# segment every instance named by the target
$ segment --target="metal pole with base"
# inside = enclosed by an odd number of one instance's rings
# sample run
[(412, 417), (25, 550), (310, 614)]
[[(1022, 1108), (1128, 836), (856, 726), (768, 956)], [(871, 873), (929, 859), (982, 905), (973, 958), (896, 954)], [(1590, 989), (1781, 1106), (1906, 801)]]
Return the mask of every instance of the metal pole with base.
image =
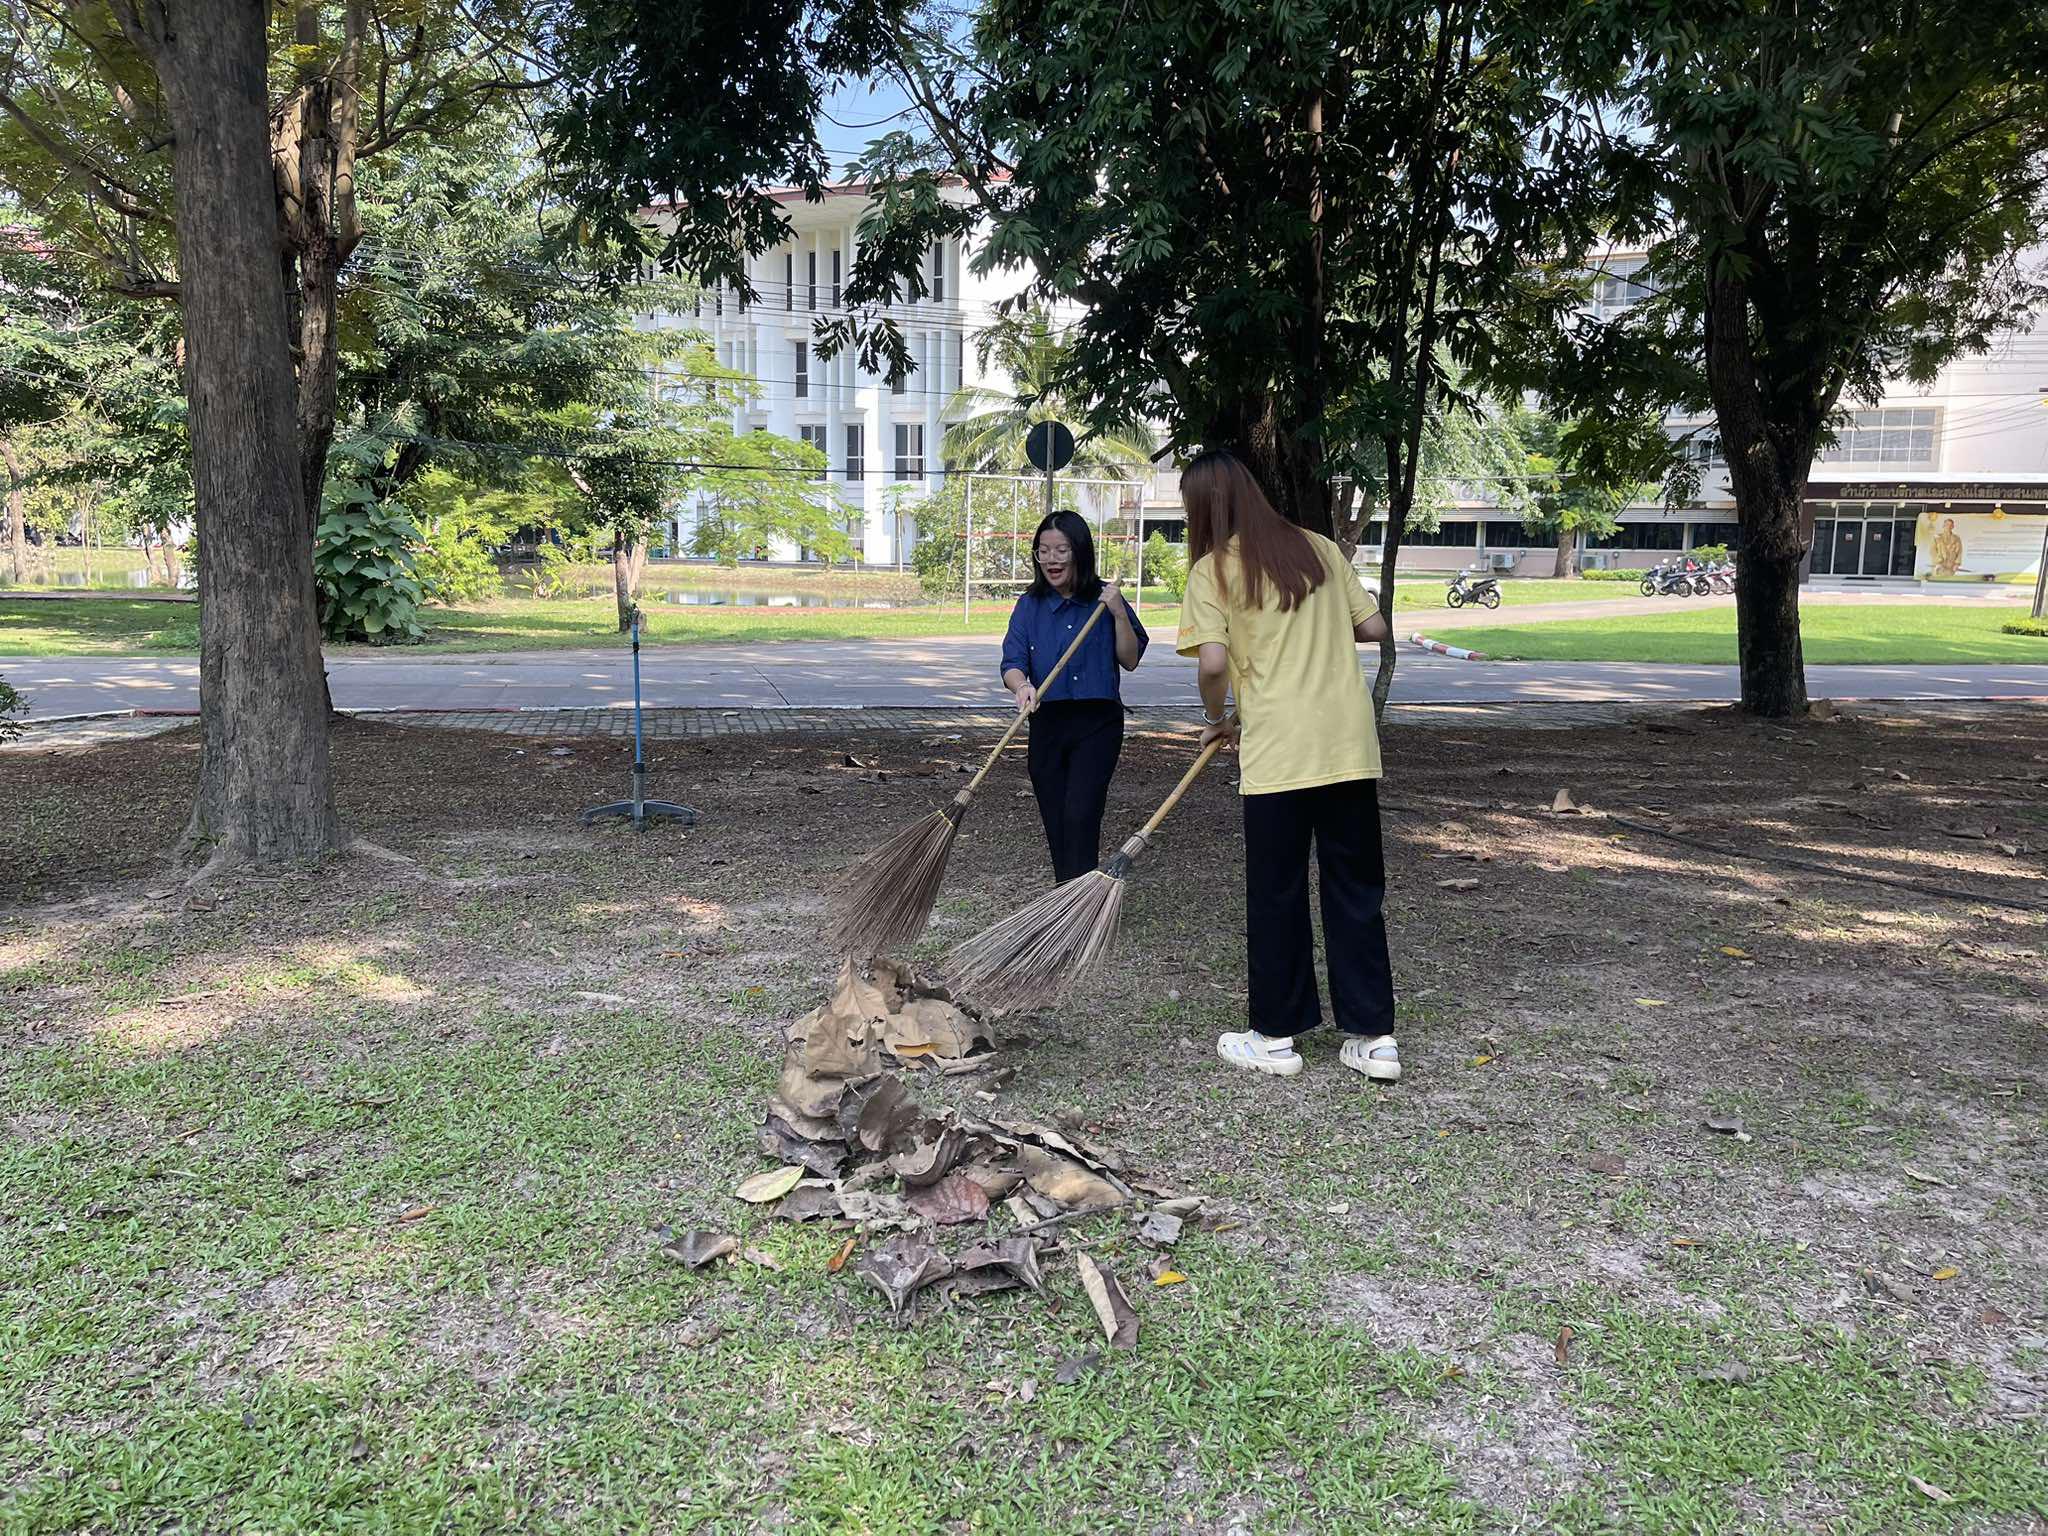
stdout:
[(694, 808), (669, 802), (647, 799), (645, 793), (647, 768), (644, 749), (640, 660), (640, 617), (636, 608), (632, 619), (631, 634), (635, 754), (632, 769), (632, 797), (630, 801), (616, 802), (584, 810), (579, 819), (586, 826), (605, 816), (629, 819), (637, 830), (644, 830), (651, 821), (678, 821), (686, 826), (695, 825), (700, 817)]

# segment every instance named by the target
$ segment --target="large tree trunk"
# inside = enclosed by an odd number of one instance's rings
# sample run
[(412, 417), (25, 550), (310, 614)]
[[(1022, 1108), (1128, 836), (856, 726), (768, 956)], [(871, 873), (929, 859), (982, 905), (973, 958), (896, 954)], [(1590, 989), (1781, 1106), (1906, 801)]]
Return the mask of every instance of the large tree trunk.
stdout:
[(1568, 579), (1575, 574), (1575, 560), (1577, 549), (1577, 530), (1561, 522), (1557, 535), (1554, 574), (1555, 579)]
[(1796, 398), (1788, 391), (1765, 391), (1751, 343), (1749, 297), (1739, 277), (1718, 274), (1709, 284), (1706, 318), (1708, 380), (1743, 538), (1742, 567), (1736, 608), (1742, 709), (1767, 718), (1805, 714), (1808, 704), (1799, 618), (1799, 570), (1805, 554), (1800, 535), (1800, 506), (1825, 405)]
[(1295, 426), (1279, 421), (1276, 401), (1269, 395), (1242, 403), (1229, 430), (1237, 452), (1276, 510), (1296, 524), (1329, 537), (1335, 536), (1330, 503), (1330, 490), (1320, 445)]
[(174, 169), (190, 439), (199, 535), (202, 755), (199, 791), (187, 834), (188, 847), (213, 846), (215, 866), (245, 862), (276, 866), (338, 851), (343, 840), (334, 804), (311, 559), (280, 264), (267, 97), (267, 7), (259, 0), (174, 0), (162, 9), (116, 6), (125, 27), (151, 60), (165, 91), (176, 132)]
[(6, 476), (5, 507), (12, 582), (21, 586), (26, 580), (26, 529), (25, 524), (26, 468), (11, 442), (0, 437), (0, 465), (4, 465)]

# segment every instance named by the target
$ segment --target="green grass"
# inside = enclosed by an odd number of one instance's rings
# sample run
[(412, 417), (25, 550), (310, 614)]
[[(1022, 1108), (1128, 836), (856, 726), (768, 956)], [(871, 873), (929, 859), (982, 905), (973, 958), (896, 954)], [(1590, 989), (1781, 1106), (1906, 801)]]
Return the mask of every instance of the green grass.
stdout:
[[(2048, 640), (2001, 632), (2014, 615), (2007, 609), (1976, 610), (1930, 605), (1849, 606), (1815, 605), (1801, 610), (1805, 660), (1811, 664), (2048, 663)], [(1455, 642), (1497, 659), (1732, 664), (1737, 660), (1734, 610), (1723, 607), (1556, 622), (1530, 626), (1490, 625), (1457, 629)]]
[[(651, 595), (643, 601), (643, 641), (650, 645), (925, 637), (1002, 633), (1011, 604), (978, 599), (965, 626), (957, 601), (894, 609), (673, 606)], [(70, 655), (192, 653), (198, 650), (197, 606), (96, 596), (67, 600), (9, 600), (0, 591), (0, 655), (58, 657)], [(422, 645), (392, 648), (392, 655), (607, 648), (624, 643), (615, 628), (615, 602), (608, 593), (597, 597), (544, 599), (505, 597), (461, 609), (427, 609), (429, 639)], [(1591, 583), (1503, 582), (1505, 604), (1513, 606), (1629, 595)], [(1396, 611), (1441, 609), (1444, 581), (1402, 582), (1397, 592)], [(1179, 604), (1160, 587), (1143, 592), (1142, 616), (1153, 626), (1171, 626), (1177, 618)], [(689, 587), (719, 587), (718, 573), (694, 571)], [(792, 590), (808, 590), (801, 578), (786, 583)]]

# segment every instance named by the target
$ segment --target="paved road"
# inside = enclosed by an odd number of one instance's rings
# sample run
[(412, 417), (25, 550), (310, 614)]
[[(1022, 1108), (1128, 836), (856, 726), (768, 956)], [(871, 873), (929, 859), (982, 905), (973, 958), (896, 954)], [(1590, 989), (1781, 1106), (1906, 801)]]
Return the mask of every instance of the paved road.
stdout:
[[(651, 649), (643, 653), (644, 695), (648, 705), (709, 708), (986, 706), (997, 698), (997, 636), (885, 641), (792, 642)], [(451, 656), (351, 656), (330, 661), (331, 689), (338, 707), (458, 710), (588, 707), (629, 704), (632, 682), (623, 651)], [(1393, 697), (1411, 703), (1483, 702), (1706, 701), (1735, 698), (1738, 684), (1734, 667), (1616, 663), (1470, 663), (1434, 656), (1404, 645)], [(192, 710), (198, 705), (197, 660), (191, 657), (36, 659), (0, 659), (0, 673), (29, 698), (34, 717), (126, 709)], [(2048, 698), (2048, 665), (1812, 666), (1808, 686), (1815, 695), (1836, 698)], [(1144, 665), (1126, 681), (1126, 698), (1134, 704), (1187, 706), (1196, 701), (1193, 665), (1156, 642)]]

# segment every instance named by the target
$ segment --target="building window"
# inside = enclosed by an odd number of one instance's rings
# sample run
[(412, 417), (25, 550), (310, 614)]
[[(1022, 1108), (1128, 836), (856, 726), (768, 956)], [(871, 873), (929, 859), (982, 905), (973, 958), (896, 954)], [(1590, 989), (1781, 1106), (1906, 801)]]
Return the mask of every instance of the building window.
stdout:
[[(800, 440), (806, 445), (816, 449), (822, 459), (827, 453), (826, 427), (822, 424), (800, 424), (799, 429)], [(821, 463), (812, 473), (810, 478), (821, 481), (827, 478), (827, 466)]]
[(1716, 545), (1724, 545), (1733, 553), (1741, 548), (1741, 528), (1739, 522), (1696, 522), (1691, 525), (1692, 531), (1691, 543), (1694, 548)]
[(1720, 441), (1716, 434), (1702, 432), (1679, 436), (1676, 440), (1676, 447), (1682, 461), (1704, 468), (1721, 466), (1723, 462)]
[(907, 379), (905, 373), (900, 369), (892, 372), (889, 376), (890, 393), (894, 396), (904, 396), (907, 392)]
[(845, 479), (850, 482), (857, 482), (864, 479), (864, 427), (859, 424), (845, 425)]
[(814, 312), (817, 308), (818, 260), (816, 250), (807, 253), (807, 309)]
[(1532, 531), (1519, 521), (1490, 520), (1486, 523), (1485, 542), (1490, 549), (1540, 548), (1555, 542), (1554, 538)]
[(923, 480), (925, 468), (925, 427), (921, 424), (899, 424), (894, 426), (895, 458), (895, 480)]
[(785, 292), (785, 311), (794, 311), (794, 260), (793, 253), (785, 253), (785, 272), (783, 284)]
[(1476, 520), (1442, 521), (1437, 528), (1429, 530), (1410, 528), (1404, 532), (1403, 543), (1406, 547), (1476, 548), (1478, 525)]
[(1834, 503), (1817, 507), (1811, 559), (1811, 574), (1841, 577), (1904, 577), (1913, 575), (1915, 556), (1915, 528), (1921, 508), (1911, 505)]
[(794, 399), (805, 399), (809, 397), (809, 348), (807, 343), (799, 341), (793, 344), (794, 358)]
[(945, 261), (946, 251), (942, 241), (933, 248), (932, 296), (935, 302), (943, 303), (945, 299)]
[(1816, 462), (1845, 462), (1933, 467), (1937, 411), (1932, 406), (1855, 412), (1849, 423), (1837, 429), (1835, 442), (1816, 456)]
[(831, 253), (831, 282), (830, 303), (835, 310), (841, 303), (842, 261), (842, 252), (836, 248)]
[(1592, 536), (1588, 541), (1589, 547), (1601, 550), (1676, 551), (1683, 548), (1684, 523), (1675, 521), (1621, 523), (1612, 534)]
[(723, 303), (724, 289), (722, 284), (715, 289), (714, 296), (714, 317), (723, 317)]
[(1603, 316), (1623, 312), (1651, 296), (1644, 263), (1639, 260), (1604, 264), (1594, 284), (1593, 295), (1596, 307)]

